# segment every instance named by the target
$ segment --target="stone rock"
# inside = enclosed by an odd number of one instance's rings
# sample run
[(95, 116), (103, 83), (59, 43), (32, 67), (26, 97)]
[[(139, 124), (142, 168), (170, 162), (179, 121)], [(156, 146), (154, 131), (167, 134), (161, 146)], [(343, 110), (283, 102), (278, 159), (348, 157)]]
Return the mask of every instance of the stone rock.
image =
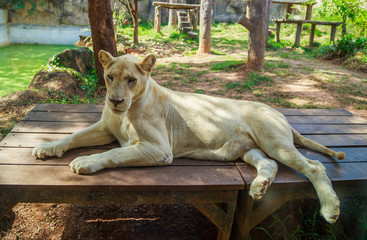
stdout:
[(72, 49), (67, 49), (57, 55), (49, 60), (49, 64), (53, 63), (59, 66), (64, 66), (68, 68), (71, 68), (75, 70), (83, 75), (89, 74), (93, 69), (94, 68), (93, 61), (93, 55), (92, 51), (88, 48), (84, 47), (86, 48)]
[(76, 95), (80, 95), (82, 91), (80, 87), (80, 82), (77, 77), (67, 72), (59, 71), (49, 72), (45, 70), (41, 70), (34, 76), (28, 88), (31, 89), (49, 90), (57, 92), (62, 90), (66, 97), (70, 98)]
[(10, 11), (10, 15), (11, 23), (16, 24), (21, 24), (28, 23), (26, 24), (45, 25), (64, 25), (87, 26), (89, 25), (88, 12), (88, 2), (84, 0), (50, 0), (48, 1), (33, 1), (36, 5), (34, 11), (30, 11), (33, 7), (30, 1), (24, 1), (24, 8), (20, 8), (14, 11)]

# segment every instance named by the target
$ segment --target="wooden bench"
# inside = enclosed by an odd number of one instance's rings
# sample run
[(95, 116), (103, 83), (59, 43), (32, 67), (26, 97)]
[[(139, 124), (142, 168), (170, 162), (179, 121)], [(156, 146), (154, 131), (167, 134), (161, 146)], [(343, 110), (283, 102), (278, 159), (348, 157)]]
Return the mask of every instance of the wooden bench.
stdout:
[[(248, 189), (257, 172), (254, 168), (240, 161), (232, 162), (200, 161), (185, 159), (174, 159), (173, 165), (164, 167), (122, 168), (105, 170), (89, 176), (78, 175), (70, 171), (68, 163), (77, 156), (102, 152), (118, 146), (116, 143), (99, 147), (75, 149), (67, 153), (61, 158), (50, 158), (45, 161), (35, 159), (31, 154), (33, 147), (39, 143), (56, 140), (90, 125), (99, 120), (103, 107), (98, 105), (58, 105), (42, 104), (35, 107), (0, 143), (0, 215), (19, 202), (42, 203), (109, 204), (192, 204), (218, 227), (218, 239), (229, 239), (233, 221), (236, 220), (235, 233), (236, 239), (246, 239), (251, 229), (290, 199), (316, 197), (314, 189), (305, 177), (281, 164), (275, 181), (262, 200), (254, 202), (248, 195)], [(306, 149), (300, 149), (301, 152), (312, 159), (317, 159), (323, 162), (339, 196), (349, 195), (362, 190), (361, 194), (366, 194), (365, 188), (367, 181), (367, 121), (344, 110), (317, 110), (278, 109), (284, 114), (295, 129), (310, 138), (339, 151), (345, 151), (347, 155), (346, 160), (340, 161)]]
[(298, 47), (300, 46), (301, 33), (303, 24), (311, 24), (311, 31), (310, 36), (309, 45), (312, 45), (314, 42), (314, 37), (315, 33), (316, 25), (330, 25), (331, 27), (330, 42), (335, 41), (336, 29), (342, 22), (319, 21), (305, 20), (280, 19), (279, 19), (273, 19), (273, 20), (276, 24), (276, 32), (275, 39), (278, 43), (280, 40), (280, 30), (281, 24), (297, 24), (297, 27), (295, 41), (295, 46)]

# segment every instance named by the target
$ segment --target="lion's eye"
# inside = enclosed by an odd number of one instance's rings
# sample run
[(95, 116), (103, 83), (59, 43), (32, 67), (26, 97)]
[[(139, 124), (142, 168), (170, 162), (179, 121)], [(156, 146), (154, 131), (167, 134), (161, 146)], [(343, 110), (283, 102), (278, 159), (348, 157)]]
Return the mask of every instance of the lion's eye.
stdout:
[(130, 78), (128, 81), (129, 84), (133, 84), (138, 80), (134, 78)]
[(107, 75), (107, 79), (111, 81), (113, 81), (113, 76), (111, 75)]

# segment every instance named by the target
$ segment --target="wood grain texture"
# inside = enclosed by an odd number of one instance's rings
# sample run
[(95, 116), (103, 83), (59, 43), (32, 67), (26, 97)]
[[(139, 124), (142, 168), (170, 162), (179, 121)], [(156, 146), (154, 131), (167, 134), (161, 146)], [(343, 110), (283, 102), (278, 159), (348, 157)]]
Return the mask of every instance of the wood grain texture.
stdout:
[[(354, 184), (364, 184), (367, 179), (367, 175), (365, 171), (367, 166), (367, 162), (352, 163), (354, 164), (346, 163), (324, 163), (326, 170), (327, 174), (333, 183), (338, 182), (343, 182), (351, 184), (351, 188)], [(279, 164), (278, 172), (274, 181), (271, 188), (301, 187), (300, 183), (301, 184), (311, 184), (305, 176), (300, 173), (281, 164)], [(256, 169), (250, 165), (246, 164), (247, 165), (237, 165), (238, 169), (242, 176), (248, 189), (253, 180), (256, 176)]]
[(238, 190), (243, 189), (244, 184), (240, 175), (235, 166), (204, 166), (200, 167), (192, 166), (147, 167), (137, 168), (129, 168), (107, 169), (91, 175), (79, 175), (72, 172), (68, 166), (10, 165), (2, 165), (0, 169), (0, 190), (10, 189), (45, 190), (81, 190), (85, 191), (90, 190), (101, 190), (101, 189), (132, 191), (183, 191), (188, 190), (192, 191), (209, 190)]
[[(57, 133), (53, 134), (49, 133), (24, 133), (10, 132), (0, 143), (0, 147), (34, 147), (39, 144), (52, 141), (58, 140), (64, 138), (70, 134), (63, 134)], [(355, 134), (351, 135), (339, 134), (334, 134), (332, 135), (306, 135), (307, 138), (329, 147), (360, 146), (367, 146), (367, 134)]]
[(81, 113), (84, 112), (88, 112), (101, 113), (103, 109), (104, 105), (100, 104), (93, 105), (91, 104), (37, 104), (32, 110), (32, 111), (37, 112), (37, 111), (46, 112), (77, 112)]
[(82, 113), (76, 112), (78, 113), (70, 112), (34, 112), (32, 111), (26, 115), (22, 120), (24, 121), (28, 121), (49, 122), (63, 122), (61, 121), (70, 122), (92, 122), (92, 123), (96, 122), (100, 119), (101, 115), (101, 113)]
[[(68, 136), (70, 134), (54, 134), (32, 133), (16, 133), (12, 132), (14, 133), (9, 133), (0, 143), (0, 147), (27, 148), (32, 148), (39, 144), (47, 142), (59, 140)], [(101, 146), (102, 148), (106, 148), (117, 147), (120, 145), (116, 143), (112, 143), (114, 144), (110, 144)]]
[[(62, 158), (54, 157), (50, 157), (43, 159), (36, 159), (32, 154), (33, 148), (0, 148), (0, 164), (17, 165), (45, 165), (43, 166), (51, 165), (68, 166), (71, 161), (75, 158), (79, 156), (84, 156), (93, 154), (100, 153), (107, 151), (112, 148), (105, 147), (105, 148), (98, 147), (94, 148), (80, 148), (71, 150), (65, 153)], [(203, 160), (181, 159), (174, 159), (171, 165), (174, 166), (234, 166), (234, 162), (214, 161)]]
[(70, 134), (83, 129), (90, 126), (95, 123), (91, 122), (40, 122), (26, 121), (22, 121), (16, 125), (12, 130), (11, 132), (16, 133), (51, 133), (49, 134), (55, 133)]

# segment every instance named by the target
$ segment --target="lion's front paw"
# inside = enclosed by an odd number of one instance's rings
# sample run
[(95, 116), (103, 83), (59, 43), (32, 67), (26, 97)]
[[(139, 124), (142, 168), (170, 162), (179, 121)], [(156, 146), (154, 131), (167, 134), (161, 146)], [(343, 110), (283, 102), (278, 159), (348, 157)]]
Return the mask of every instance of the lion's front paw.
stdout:
[(62, 157), (63, 154), (67, 151), (69, 147), (67, 143), (62, 140), (58, 140), (60, 141), (49, 142), (38, 145), (33, 149), (32, 155), (38, 158), (52, 157), (53, 156)]
[(93, 155), (87, 156), (83, 156), (75, 158), (69, 165), (72, 171), (77, 173), (80, 174), (90, 174), (101, 170), (105, 168), (101, 165), (101, 161), (98, 156), (101, 154), (95, 154)]

